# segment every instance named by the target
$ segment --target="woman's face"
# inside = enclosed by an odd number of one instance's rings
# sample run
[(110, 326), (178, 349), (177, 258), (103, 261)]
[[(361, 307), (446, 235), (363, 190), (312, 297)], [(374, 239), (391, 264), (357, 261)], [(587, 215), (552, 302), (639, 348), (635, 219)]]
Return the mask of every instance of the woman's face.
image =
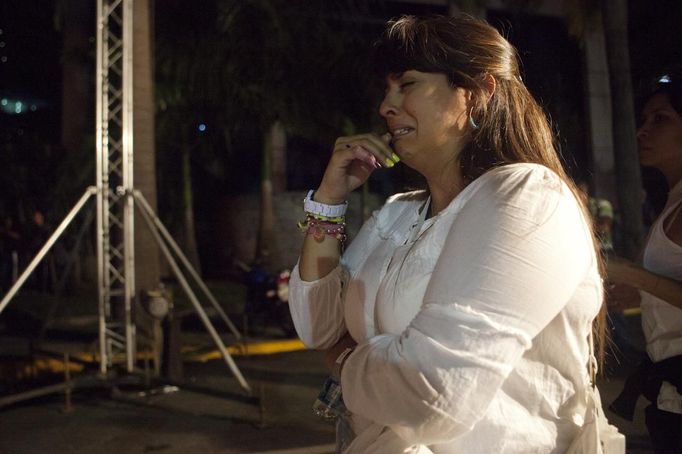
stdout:
[(386, 121), (388, 130), (391, 134), (394, 149), (406, 164), (425, 175), (432, 169), (442, 169), (448, 165), (456, 164), (456, 157), (466, 142), (469, 128), (468, 119), (470, 92), (461, 88), (453, 88), (449, 86), (446, 75), (439, 73), (426, 73), (413, 70), (409, 70), (401, 74), (387, 77), (385, 96), (380, 106), (380, 114)]
[(645, 166), (658, 168), (662, 170), (672, 165), (677, 166), (682, 158), (682, 116), (672, 107), (666, 94), (660, 93), (655, 95), (648, 101), (643, 109), (641, 119), (641, 125), (638, 129), (637, 134), (639, 149), (640, 163)]

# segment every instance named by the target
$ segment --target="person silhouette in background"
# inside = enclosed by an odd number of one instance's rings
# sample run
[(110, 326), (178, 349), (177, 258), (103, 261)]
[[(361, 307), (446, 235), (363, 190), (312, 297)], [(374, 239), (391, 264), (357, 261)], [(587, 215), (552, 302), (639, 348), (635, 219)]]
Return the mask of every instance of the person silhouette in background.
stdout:
[[(621, 287), (607, 288), (606, 298), (608, 313), (608, 322), (612, 340), (619, 353), (629, 362), (638, 362), (641, 358), (642, 354), (633, 342), (624, 311), (627, 307), (618, 291), (628, 291)], [(599, 241), (600, 251), (607, 261), (614, 253), (614, 211), (612, 203), (607, 199), (592, 196), (587, 182), (583, 180), (577, 184), (583, 195), (583, 199), (590, 213), (595, 233)]]
[(594, 224), (594, 229), (599, 241), (600, 249), (604, 255), (608, 255), (614, 252), (613, 236), (614, 212), (612, 203), (608, 199), (593, 197), (590, 192), (588, 183), (585, 181), (579, 181), (578, 186), (584, 196), (584, 200), (588, 208)]
[(8, 290), (17, 278), (19, 262), (19, 254), (21, 239), (19, 231), (16, 227), (12, 216), (7, 215), (3, 219), (2, 227), (0, 225), (0, 291), (5, 292)]

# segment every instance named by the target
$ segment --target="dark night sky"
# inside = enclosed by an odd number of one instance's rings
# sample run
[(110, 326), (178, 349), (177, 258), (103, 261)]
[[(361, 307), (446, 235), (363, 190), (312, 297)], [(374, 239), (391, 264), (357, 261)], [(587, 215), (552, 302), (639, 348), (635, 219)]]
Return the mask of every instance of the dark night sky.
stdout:
[[(28, 205), (38, 205), (49, 197), (67, 198), (55, 186), (60, 178), (72, 176), (58, 166), (64, 155), (60, 153), (62, 68), (62, 39), (60, 15), (55, 13), (54, 0), (0, 0), (0, 99), (22, 99), (27, 106), (36, 105), (36, 111), (18, 115), (7, 115), (0, 110), (0, 147), (14, 152), (0, 154), (0, 168), (7, 159), (18, 159), (23, 180), (17, 180), (17, 174), (5, 171), (0, 178), (0, 215), (16, 211), (17, 201), (4, 189), (24, 185), (30, 189)], [(487, 17), (519, 49), (525, 83), (549, 113), (560, 132), (560, 145), (569, 167), (577, 178), (585, 175), (588, 150), (586, 132), (581, 49), (576, 39), (569, 37), (562, 19), (493, 12)], [(632, 0), (630, 7), (630, 37), (634, 88), (642, 87), (656, 75), (682, 61), (682, 35), (678, 31), (682, 18), (682, 0)], [(197, 231), (207, 237), (215, 234), (215, 216), (220, 198), (229, 193), (259, 190), (260, 136), (254, 134), (239, 138), (239, 158), (237, 163), (223, 159), (223, 177), (217, 177), (195, 160), (192, 173)], [(304, 190), (317, 184), (324, 168), (330, 143), (319, 143), (306, 137), (292, 136), (288, 144), (289, 190)], [(159, 212), (162, 218), (177, 210), (180, 165), (158, 159), (164, 151), (162, 141), (157, 137)], [(387, 1), (377, 1), (364, 13), (363, 20), (379, 29), (383, 21), (401, 13), (445, 13), (445, 9)], [(403, 189), (410, 172), (400, 165), (398, 171), (372, 176), (371, 189), (386, 194)], [(49, 204), (48, 220), (59, 221), (73, 200), (66, 200), (64, 210)], [(84, 186), (91, 183), (87, 163), (75, 163), (86, 171)], [(163, 22), (162, 13), (169, 14), (168, 2), (164, 11), (157, 11), (157, 26)], [(37, 155), (31, 153), (42, 145), (49, 152)], [(94, 38), (90, 58), (94, 74)], [(213, 255), (202, 250), (202, 259), (207, 260)], [(155, 5), (160, 9), (165, 0), (158, 0)], [(201, 118), (185, 119), (199, 124)], [(92, 34), (96, 22), (92, 12)], [(655, 175), (644, 174), (654, 182)], [(84, 189), (78, 184), (77, 195)]]
[(5, 43), (0, 45), (0, 89), (3, 93), (47, 101), (52, 104), (58, 102), (60, 94), (61, 78), (60, 60), (61, 34), (55, 29), (54, 8), (50, 5), (52, 2), (30, 0), (26, 1), (4, 0), (0, 3), (0, 42)]
[[(36, 0), (1, 0), (0, 6), (0, 95), (6, 98), (21, 98), (37, 106), (38, 114), (2, 116), (3, 138), (11, 139), (13, 128), (36, 129), (45, 139), (58, 144), (60, 131), (61, 73), (60, 62), (61, 36), (54, 8), (55, 2)], [(587, 150), (579, 119), (584, 115), (580, 49), (576, 41), (566, 36), (565, 27), (560, 19), (536, 17), (516, 17), (499, 13), (491, 13), (488, 20), (506, 30), (505, 34), (519, 49), (523, 61), (525, 82), (557, 121), (563, 133), (562, 147), (568, 150), (578, 164), (585, 162)], [(682, 62), (682, 35), (677, 32), (682, 19), (682, 2), (675, 0), (631, 1), (631, 46), (634, 86), (639, 87), (675, 62)], [(408, 6), (400, 2), (376, 2), (377, 18), (386, 18), (402, 12), (421, 13), (432, 11), (444, 13), (444, 8), (430, 8), (423, 5)], [(292, 180), (294, 189), (309, 185), (310, 171)], [(305, 144), (305, 140), (293, 138), (295, 146), (316, 148), (316, 144)], [(254, 161), (251, 171), (257, 172), (258, 164)], [(243, 173), (246, 182), (255, 179)]]
[[(58, 102), (61, 78), (59, 65), (60, 57), (61, 35), (57, 28), (53, 1), (39, 0), (3, 0), (0, 5), (0, 92), (18, 94), (39, 100), (46, 100), (52, 103)], [(682, 21), (682, 2), (675, 0), (658, 0), (646, 1), (636, 0), (630, 2), (631, 47), (634, 82), (637, 87), (640, 78), (646, 79), (652, 68), (680, 65), (682, 61), (682, 36), (679, 32), (679, 26)], [(524, 27), (525, 36), (521, 38), (526, 44), (542, 43), (543, 39), (551, 30), (554, 20), (548, 20), (543, 24), (538, 20), (535, 26)], [(389, 16), (408, 9), (403, 3), (392, 5), (384, 6), (384, 15)], [(555, 65), (559, 54), (549, 52), (542, 56), (550, 60), (550, 65)], [(409, 12), (428, 11), (427, 7), (416, 5)], [(526, 65), (529, 78), (537, 68)], [(511, 29), (512, 35), (518, 35), (517, 30)], [(488, 18), (494, 23), (497, 16)], [(510, 36), (511, 41), (515, 41), (515, 36)], [(530, 25), (530, 19), (523, 25)], [(515, 42), (517, 46), (523, 43)]]
[[(20, 96), (31, 101), (44, 101), (58, 113), (60, 98), (61, 70), (60, 66), (61, 36), (56, 24), (54, 2), (41, 0), (3, 0), (0, 4), (0, 92), (7, 96)], [(636, 88), (643, 84), (642, 80), (648, 80), (654, 68), (666, 68), (682, 62), (682, 36), (678, 31), (682, 18), (682, 2), (675, 0), (638, 1), (631, 1), (630, 21), (631, 25), (631, 47), (634, 84)], [(559, 20), (551, 19), (526, 18), (520, 22), (498, 14), (489, 17), (492, 23), (505, 21), (512, 26), (509, 38), (520, 48), (524, 62), (527, 83), (542, 92), (542, 71), (559, 65), (566, 66), (566, 56), (569, 60), (573, 78), (580, 77), (579, 68), (570, 44), (561, 43), (559, 53), (552, 49), (548, 52), (545, 43), (558, 40), (552, 36), (552, 32), (563, 28)], [(387, 17), (408, 9), (404, 4), (387, 2), (382, 9)], [(427, 12), (428, 8), (415, 4), (409, 12)], [(540, 93), (541, 97), (551, 97), (550, 93)]]

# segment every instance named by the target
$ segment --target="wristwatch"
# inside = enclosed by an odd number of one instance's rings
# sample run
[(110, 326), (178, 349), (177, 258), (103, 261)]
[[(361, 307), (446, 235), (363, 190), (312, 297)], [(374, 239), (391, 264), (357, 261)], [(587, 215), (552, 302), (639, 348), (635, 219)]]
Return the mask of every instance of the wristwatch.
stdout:
[(331, 375), (336, 378), (340, 380), (340, 376), (342, 367), (345, 361), (350, 354), (354, 351), (355, 347), (347, 347), (342, 351), (336, 359), (334, 363)]
[(346, 212), (348, 204), (347, 201), (341, 204), (335, 205), (324, 204), (312, 200), (315, 190), (310, 190), (304, 199), (304, 211), (310, 213), (332, 218), (344, 216)]

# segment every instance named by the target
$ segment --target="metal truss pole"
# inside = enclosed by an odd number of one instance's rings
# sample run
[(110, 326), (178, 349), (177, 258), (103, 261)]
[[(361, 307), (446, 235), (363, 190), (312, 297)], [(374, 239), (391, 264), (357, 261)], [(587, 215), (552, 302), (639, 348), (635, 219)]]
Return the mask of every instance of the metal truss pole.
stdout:
[(136, 352), (135, 327), (132, 316), (133, 299), (135, 294), (134, 241), (134, 213), (131, 193), (133, 186), (133, 131), (132, 78), (133, 74), (132, 47), (132, 0), (97, 0), (97, 104), (96, 108), (97, 150), (97, 232), (100, 359), (100, 371), (105, 374), (111, 366), (115, 355), (125, 353), (127, 372), (133, 372)]
[[(214, 341), (226, 363), (235, 376), (242, 387), (247, 393), (251, 393), (251, 389), (227, 350), (223, 342), (182, 272), (165, 241), (172, 246), (183, 262), (188, 268), (199, 283), (201, 283), (202, 289), (210, 294), (207, 288), (198, 277), (189, 263), (170, 237), (162, 237), (162, 233), (165, 229), (158, 218), (155, 216), (148, 203), (144, 198), (140, 191), (135, 190), (133, 194), (142, 215), (149, 228), (180, 284), (193, 305), (202, 322)], [(237, 335), (239, 334), (234, 327), (223, 311), (224, 319), (228, 325)]]
[(140, 191), (136, 189), (134, 193), (135, 202), (140, 209), (148, 214), (152, 222), (148, 227), (153, 231), (155, 228), (160, 233), (161, 237), (178, 257), (195, 282), (204, 293), (211, 303), (216, 312), (217, 312), (238, 341), (242, 341), (242, 336), (220, 305), (215, 297), (203, 281), (186, 256), (174, 240), (159, 218), (155, 215), (151, 206)]
[[(198, 314), (242, 388), (250, 395), (251, 389), (234, 362), (174, 258), (169, 247), (173, 250), (238, 340), (242, 337), (139, 191), (134, 189), (133, 170), (133, 0), (97, 0), (96, 134), (96, 186), (89, 187), (0, 302), (0, 314), (89, 199), (96, 194), (99, 330), (100, 352), (100, 372), (105, 375), (118, 355), (124, 354), (128, 372), (134, 372), (136, 353), (136, 330), (132, 312), (135, 294), (134, 211), (136, 200), (143, 217)], [(63, 388), (50, 387), (38, 392), (15, 397), (22, 400)], [(0, 402), (0, 406), (18, 400)]]
[(251, 389), (237, 367), (174, 259), (166, 243), (172, 248), (238, 340), (242, 337), (229, 319), (141, 194), (134, 189), (133, 98), (133, 0), (98, 0), (97, 9), (97, 108), (96, 118), (97, 150), (96, 164), (97, 170), (97, 236), (100, 353), (100, 372), (104, 375), (112, 365), (116, 355), (125, 354), (127, 372), (134, 372), (136, 353), (135, 323), (132, 312), (136, 289), (135, 283), (134, 214), (135, 203), (139, 203), (142, 215), (177, 277), (231, 370), (244, 390), (250, 393)]

